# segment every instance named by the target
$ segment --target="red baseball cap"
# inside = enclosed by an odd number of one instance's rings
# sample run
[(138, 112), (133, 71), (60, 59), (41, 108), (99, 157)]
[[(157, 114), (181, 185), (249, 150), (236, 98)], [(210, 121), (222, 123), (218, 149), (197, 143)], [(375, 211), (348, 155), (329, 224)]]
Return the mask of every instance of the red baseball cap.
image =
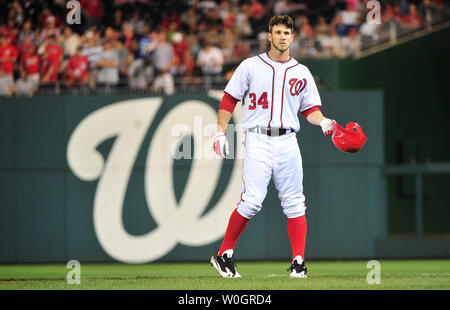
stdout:
[(335, 146), (340, 150), (347, 153), (355, 153), (359, 151), (363, 146), (367, 140), (367, 138), (362, 129), (360, 125), (355, 122), (351, 122), (347, 123), (345, 129), (334, 121), (333, 120), (334, 131), (332, 137), (332, 141)]

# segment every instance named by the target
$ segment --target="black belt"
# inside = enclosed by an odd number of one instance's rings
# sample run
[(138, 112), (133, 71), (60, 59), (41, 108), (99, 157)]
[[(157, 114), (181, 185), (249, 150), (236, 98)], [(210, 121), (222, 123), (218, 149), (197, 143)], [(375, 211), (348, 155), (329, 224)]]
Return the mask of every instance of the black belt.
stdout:
[(264, 128), (256, 127), (254, 128), (249, 128), (248, 131), (257, 133), (264, 134), (268, 136), (281, 136), (295, 131), (293, 129), (277, 128)]

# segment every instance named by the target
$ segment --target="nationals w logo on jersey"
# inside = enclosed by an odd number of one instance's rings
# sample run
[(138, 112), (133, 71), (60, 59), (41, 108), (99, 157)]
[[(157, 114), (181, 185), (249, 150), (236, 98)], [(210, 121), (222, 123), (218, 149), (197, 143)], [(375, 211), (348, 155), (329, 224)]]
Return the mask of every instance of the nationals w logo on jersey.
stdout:
[(298, 95), (305, 89), (307, 82), (305, 78), (301, 79), (293, 78), (289, 80), (290, 90), (291, 95), (294, 96)]

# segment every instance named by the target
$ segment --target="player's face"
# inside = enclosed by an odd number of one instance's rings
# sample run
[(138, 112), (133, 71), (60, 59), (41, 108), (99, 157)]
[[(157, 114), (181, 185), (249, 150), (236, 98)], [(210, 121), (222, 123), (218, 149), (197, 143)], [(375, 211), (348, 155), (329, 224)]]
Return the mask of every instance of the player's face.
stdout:
[(284, 52), (289, 49), (289, 47), (292, 42), (294, 38), (294, 36), (292, 32), (289, 28), (284, 25), (274, 25), (271, 32), (269, 33), (268, 34), (268, 38), (271, 43), (272, 47), (281, 52)]

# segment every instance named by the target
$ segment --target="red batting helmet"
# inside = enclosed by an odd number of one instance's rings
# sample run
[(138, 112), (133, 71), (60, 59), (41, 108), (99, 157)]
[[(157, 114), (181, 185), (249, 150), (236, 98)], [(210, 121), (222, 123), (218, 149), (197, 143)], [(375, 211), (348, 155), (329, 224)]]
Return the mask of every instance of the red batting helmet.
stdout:
[(347, 153), (355, 153), (359, 151), (363, 146), (366, 142), (367, 138), (363, 132), (361, 126), (354, 122), (348, 122), (345, 129), (334, 121), (333, 120), (334, 131), (332, 137), (332, 141), (335, 146), (340, 150)]

